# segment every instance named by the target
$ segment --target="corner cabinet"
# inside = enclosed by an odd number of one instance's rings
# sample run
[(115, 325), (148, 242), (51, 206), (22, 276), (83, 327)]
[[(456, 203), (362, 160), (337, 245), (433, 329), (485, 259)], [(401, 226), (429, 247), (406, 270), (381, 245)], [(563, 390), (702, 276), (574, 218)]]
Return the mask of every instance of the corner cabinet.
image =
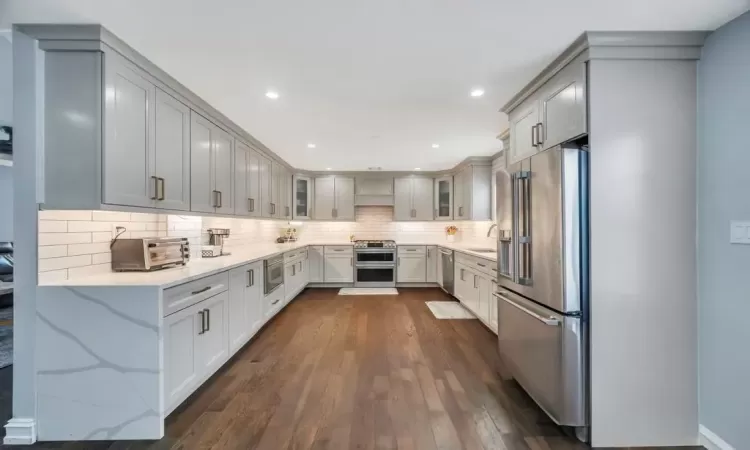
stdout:
[(234, 140), (227, 132), (199, 114), (191, 112), (191, 211), (231, 215), (234, 211), (232, 195), (233, 164), (233, 154)]
[(314, 206), (313, 217), (317, 220), (344, 220), (353, 221), (355, 217), (354, 194), (354, 178), (341, 176), (326, 176), (315, 178), (314, 190), (315, 208)]
[(410, 176), (406, 177), (395, 178), (394, 183), (394, 220), (401, 221), (426, 221), (433, 220), (433, 179), (422, 177)]

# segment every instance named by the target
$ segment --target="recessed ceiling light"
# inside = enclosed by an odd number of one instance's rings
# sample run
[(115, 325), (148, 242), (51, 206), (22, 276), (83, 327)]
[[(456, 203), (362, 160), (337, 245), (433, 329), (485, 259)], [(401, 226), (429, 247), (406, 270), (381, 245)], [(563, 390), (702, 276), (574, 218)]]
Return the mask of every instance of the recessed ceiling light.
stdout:
[(316, 144), (312, 143), (308, 143), (307, 146), (307, 148), (313, 149), (316, 148)]
[(432, 148), (436, 149), (440, 147), (440, 145), (438, 144), (432, 144)]
[(420, 169), (422, 168), (416, 168), (413, 170), (418, 171), (422, 170)]
[(470, 96), (475, 98), (483, 96), (485, 92), (484, 89), (477, 87), (478, 88), (473, 88), (470, 92)]
[(279, 97), (279, 96), (278, 92), (271, 90), (270, 90), (266, 92), (265, 96), (270, 99), (278, 99)]
[(332, 168), (326, 168), (327, 172), (328, 171), (332, 170)]

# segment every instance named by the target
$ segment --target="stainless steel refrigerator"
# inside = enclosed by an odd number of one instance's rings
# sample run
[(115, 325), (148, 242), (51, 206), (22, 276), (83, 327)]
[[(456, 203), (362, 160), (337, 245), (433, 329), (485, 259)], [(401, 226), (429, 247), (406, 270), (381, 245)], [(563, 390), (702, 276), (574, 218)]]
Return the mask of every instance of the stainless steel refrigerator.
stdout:
[(497, 174), (498, 274), (498, 291), (494, 293), (498, 300), (498, 343), (501, 356), (516, 380), (548, 415), (559, 425), (576, 427), (580, 438), (585, 439), (589, 423), (588, 354), (589, 219), (588, 210), (588, 152), (576, 146), (566, 144), (546, 150), (510, 166)]

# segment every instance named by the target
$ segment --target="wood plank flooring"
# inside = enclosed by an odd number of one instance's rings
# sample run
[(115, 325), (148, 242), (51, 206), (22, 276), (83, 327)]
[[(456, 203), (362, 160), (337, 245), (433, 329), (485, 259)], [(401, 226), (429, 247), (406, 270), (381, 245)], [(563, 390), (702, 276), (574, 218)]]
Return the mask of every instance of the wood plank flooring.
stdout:
[(431, 449), (568, 450), (589, 448), (562, 433), (513, 380), (506, 377), (496, 350), (496, 337), (476, 320), (436, 320), (429, 311), (424, 301), (448, 299), (439, 289), (402, 289), (400, 296), (337, 296), (335, 290), (307, 290), (281, 313), (200, 390), (168, 418), (165, 438), (157, 442), (43, 443), (18, 449), (40, 448), (113, 450), (136, 449)]

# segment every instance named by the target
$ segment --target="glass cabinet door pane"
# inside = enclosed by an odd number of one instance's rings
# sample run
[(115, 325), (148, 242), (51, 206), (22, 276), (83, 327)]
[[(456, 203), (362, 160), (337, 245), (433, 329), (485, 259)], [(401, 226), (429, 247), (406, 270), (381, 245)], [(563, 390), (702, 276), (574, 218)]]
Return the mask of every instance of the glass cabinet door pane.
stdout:
[(443, 180), (438, 182), (438, 217), (449, 217), (451, 208), (450, 201), (451, 194), (450, 189), (450, 184), (447, 180)]
[(299, 217), (307, 217), (309, 208), (308, 201), (309, 197), (308, 193), (309, 185), (309, 181), (305, 179), (297, 179), (295, 188), (296, 196), (295, 200), (296, 214)]

